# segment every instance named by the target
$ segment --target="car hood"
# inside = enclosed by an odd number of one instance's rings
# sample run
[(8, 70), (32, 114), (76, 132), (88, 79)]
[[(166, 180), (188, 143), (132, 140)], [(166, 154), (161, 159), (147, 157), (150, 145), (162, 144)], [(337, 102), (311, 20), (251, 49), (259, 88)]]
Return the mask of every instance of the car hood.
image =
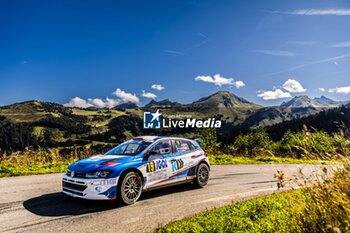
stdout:
[(108, 168), (113, 168), (113, 166), (104, 166), (103, 164), (111, 161), (119, 163), (124, 163), (128, 161), (133, 158), (133, 156), (113, 155), (96, 155), (77, 161), (69, 166), (68, 169), (71, 170), (85, 172), (95, 171), (96, 170)]

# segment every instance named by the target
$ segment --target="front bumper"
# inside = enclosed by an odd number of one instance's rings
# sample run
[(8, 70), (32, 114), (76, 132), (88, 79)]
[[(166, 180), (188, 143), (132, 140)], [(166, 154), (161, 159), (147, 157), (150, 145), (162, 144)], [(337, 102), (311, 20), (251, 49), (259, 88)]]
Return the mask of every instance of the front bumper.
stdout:
[(95, 179), (77, 178), (73, 178), (64, 174), (62, 181), (62, 192), (69, 196), (74, 197), (86, 199), (99, 200), (111, 200), (116, 199), (116, 195), (118, 179), (120, 177), (115, 178), (105, 179)]

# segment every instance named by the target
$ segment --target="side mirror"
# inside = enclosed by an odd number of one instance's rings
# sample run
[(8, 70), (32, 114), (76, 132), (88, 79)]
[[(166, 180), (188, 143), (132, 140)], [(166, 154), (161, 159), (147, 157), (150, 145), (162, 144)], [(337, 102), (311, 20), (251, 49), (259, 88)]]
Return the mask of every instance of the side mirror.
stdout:
[(152, 155), (156, 155), (159, 153), (155, 151), (150, 150), (152, 151), (147, 151), (149, 152), (145, 153), (144, 157), (147, 158)]
[(198, 143), (204, 142), (203, 141), (203, 139), (201, 138), (195, 138), (197, 139), (193, 139)]
[(149, 150), (148, 155), (157, 155), (159, 153), (156, 151), (150, 151)]

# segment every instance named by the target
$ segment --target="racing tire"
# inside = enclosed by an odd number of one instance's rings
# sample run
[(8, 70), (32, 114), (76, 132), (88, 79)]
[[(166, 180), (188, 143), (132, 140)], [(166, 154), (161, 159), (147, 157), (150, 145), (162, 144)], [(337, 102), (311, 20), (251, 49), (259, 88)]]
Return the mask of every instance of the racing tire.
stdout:
[(200, 188), (206, 186), (209, 180), (209, 170), (210, 172), (209, 166), (205, 163), (200, 163), (197, 168), (196, 171), (196, 177), (194, 178), (194, 182), (193, 182), (195, 186)]
[(133, 204), (140, 198), (142, 191), (142, 179), (140, 175), (136, 172), (131, 171), (126, 174), (123, 177), (117, 188), (118, 192), (118, 196), (117, 197), (118, 201), (125, 205), (129, 205)]

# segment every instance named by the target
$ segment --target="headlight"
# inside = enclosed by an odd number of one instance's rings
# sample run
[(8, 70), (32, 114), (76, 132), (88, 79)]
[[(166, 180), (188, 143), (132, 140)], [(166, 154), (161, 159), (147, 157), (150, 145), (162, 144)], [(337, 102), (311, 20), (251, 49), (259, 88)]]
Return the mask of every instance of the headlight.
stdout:
[(89, 178), (105, 178), (109, 176), (112, 172), (111, 170), (102, 170), (98, 171), (90, 173), (86, 173), (86, 177)]

